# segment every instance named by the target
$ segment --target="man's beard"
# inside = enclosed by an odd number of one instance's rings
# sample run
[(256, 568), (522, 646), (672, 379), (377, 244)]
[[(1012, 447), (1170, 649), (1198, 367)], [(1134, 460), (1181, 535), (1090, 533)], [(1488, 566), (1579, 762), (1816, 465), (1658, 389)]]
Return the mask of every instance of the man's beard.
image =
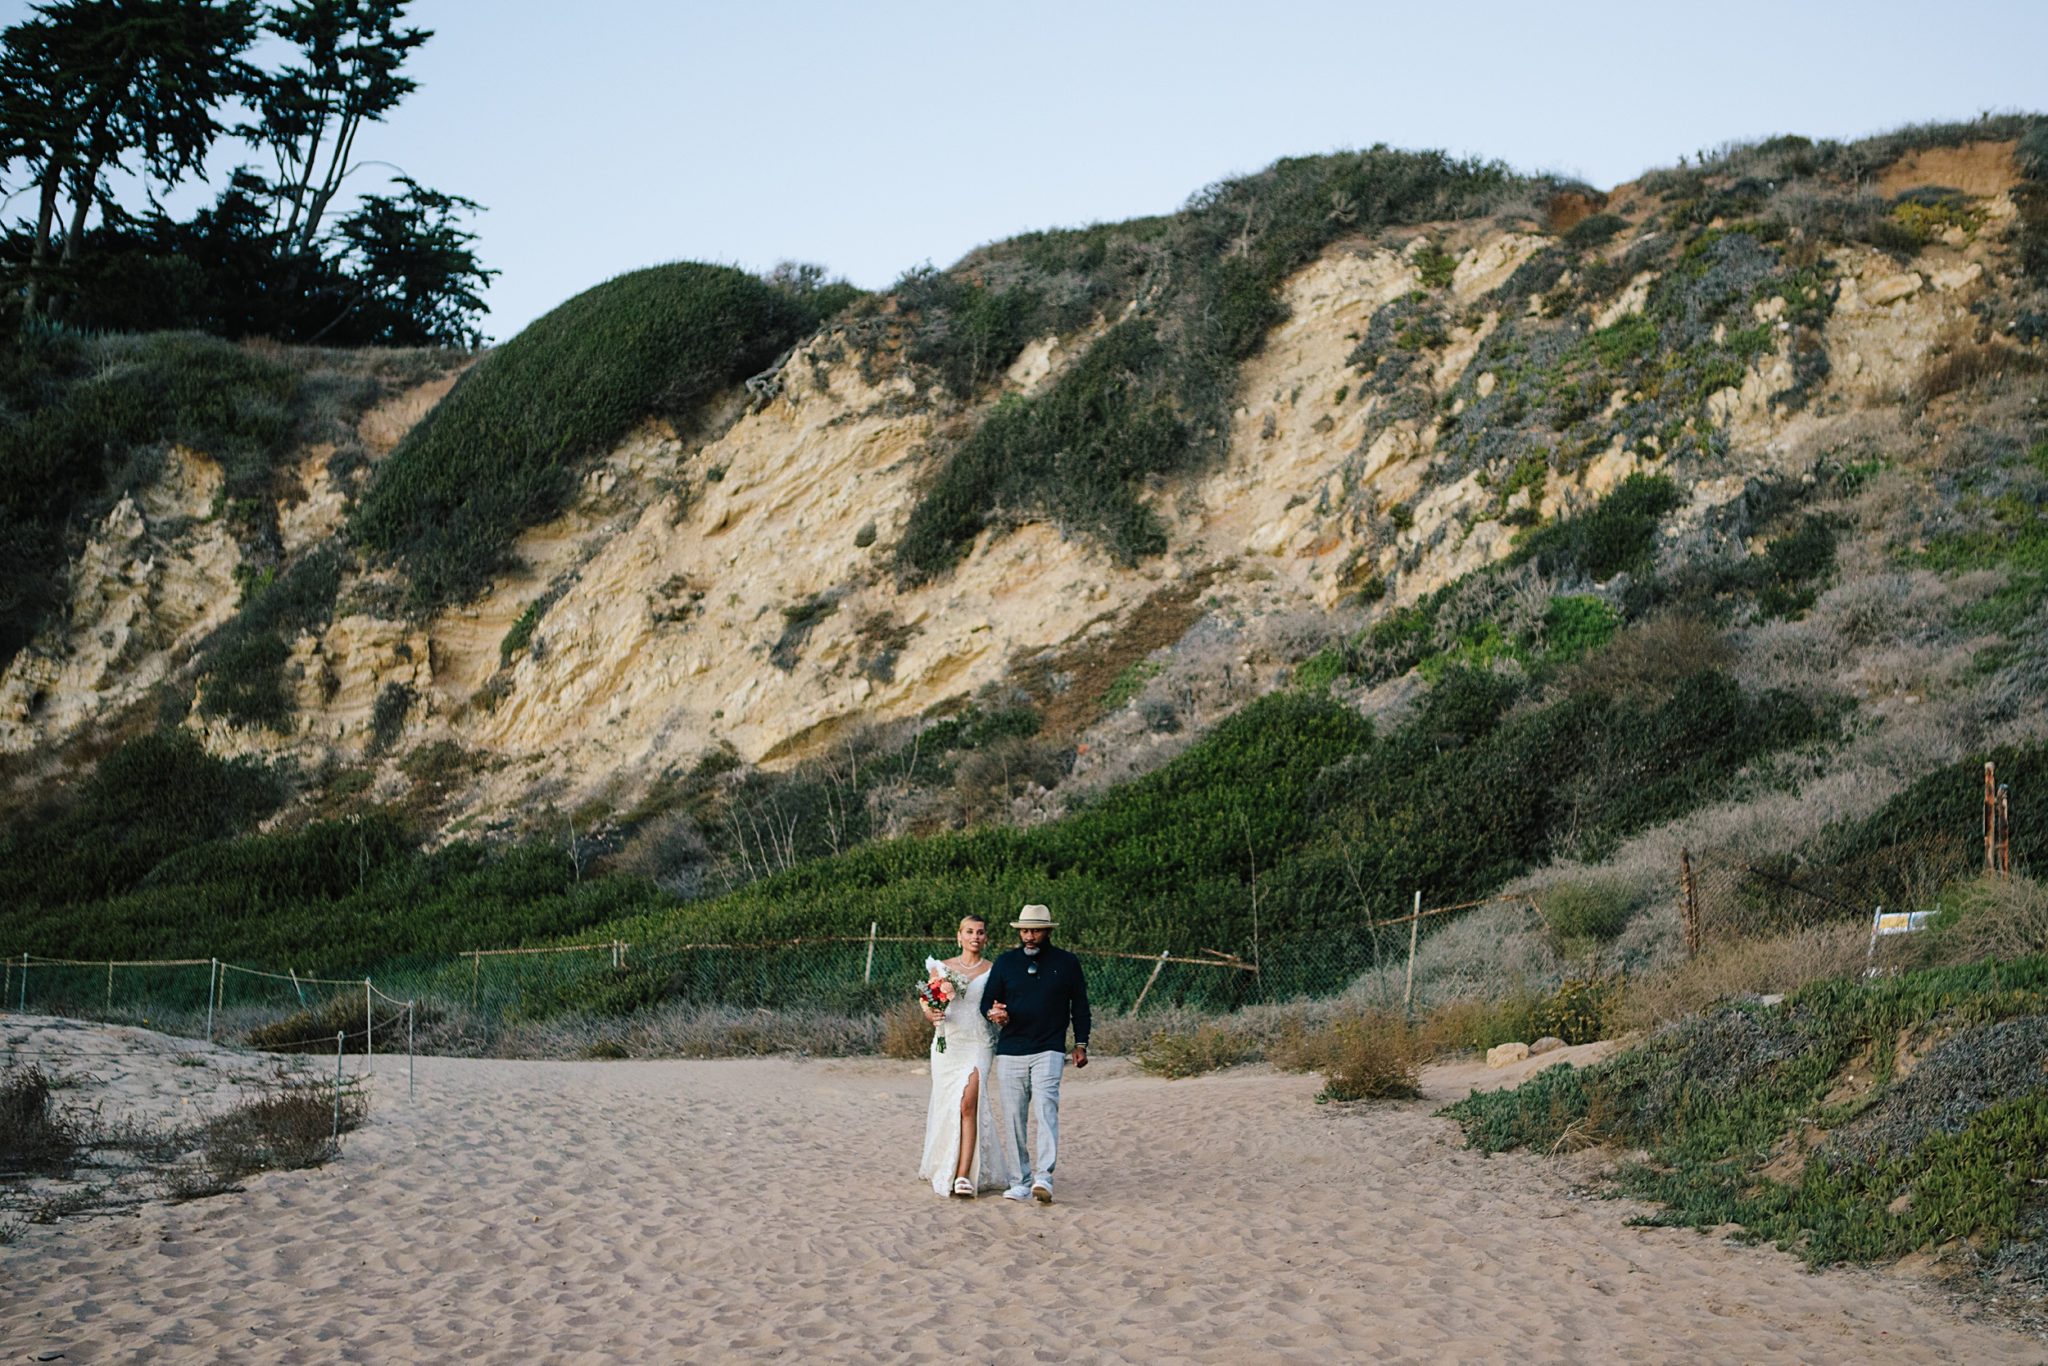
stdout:
[(1036, 956), (1041, 950), (1043, 945), (1025, 944), (1021, 946), (1023, 951), (1028, 955)]

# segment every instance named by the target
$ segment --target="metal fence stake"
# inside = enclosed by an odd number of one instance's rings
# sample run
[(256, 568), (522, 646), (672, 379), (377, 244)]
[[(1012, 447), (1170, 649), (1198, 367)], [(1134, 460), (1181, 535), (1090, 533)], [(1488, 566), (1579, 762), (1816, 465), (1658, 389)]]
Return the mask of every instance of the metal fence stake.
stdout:
[(870, 933), (868, 937), (863, 980), (864, 985), (871, 985), (875, 946), (875, 940), (879, 922), (871, 921)]
[(1410, 920), (1410, 937), (1404, 985), (1404, 1015), (1412, 1014), (1412, 997), (1415, 961), (1418, 943), (1422, 893), (1418, 888), (1414, 894), (1413, 909)]
[(343, 1075), (343, 1058), (345, 1039), (345, 1030), (339, 1030), (337, 1034), (337, 1054), (331, 1141), (338, 1141)]
[(414, 1097), (414, 1056), (416, 1001), (407, 1001), (407, 1024), (408, 1028), (407, 1039), (408, 1051), (407, 1056), (408, 1098), (410, 1102)]
[(364, 978), (366, 1013), (366, 1027), (365, 1044), (366, 1066), (368, 1061), (373, 1055), (373, 1030), (374, 1026), (372, 985), (370, 979)]
[(219, 959), (209, 959), (209, 986), (208, 991), (207, 1040), (210, 1044), (214, 1039), (215, 994), (216, 982), (219, 971)]
[(29, 961), (30, 955), (25, 950), (22, 955), (22, 962), (19, 988), (20, 992), (18, 1006), (19, 1013), (26, 1013), (26, 985), (28, 978)]
[(106, 1007), (107, 1012), (111, 1014), (114, 974), (114, 961), (109, 959), (107, 974)]

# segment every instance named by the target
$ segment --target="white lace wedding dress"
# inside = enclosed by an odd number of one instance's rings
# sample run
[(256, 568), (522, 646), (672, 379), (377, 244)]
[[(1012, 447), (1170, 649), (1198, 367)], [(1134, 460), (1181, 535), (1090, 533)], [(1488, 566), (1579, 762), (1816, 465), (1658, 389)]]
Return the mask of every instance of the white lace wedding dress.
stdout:
[[(948, 1006), (942, 1023), (938, 1026), (930, 1055), (932, 1084), (923, 1152), (918, 1177), (929, 1180), (935, 1193), (950, 1196), (958, 1165), (960, 1134), (960, 1105), (970, 1076), (979, 1076), (978, 1148), (970, 1175), (978, 1191), (998, 1190), (1011, 1183), (994, 1108), (995, 1093), (990, 1072), (993, 1053), (993, 1031), (979, 1010), (990, 971), (984, 971)], [(947, 1039), (947, 1048), (940, 1052), (936, 1041), (941, 1035)]]

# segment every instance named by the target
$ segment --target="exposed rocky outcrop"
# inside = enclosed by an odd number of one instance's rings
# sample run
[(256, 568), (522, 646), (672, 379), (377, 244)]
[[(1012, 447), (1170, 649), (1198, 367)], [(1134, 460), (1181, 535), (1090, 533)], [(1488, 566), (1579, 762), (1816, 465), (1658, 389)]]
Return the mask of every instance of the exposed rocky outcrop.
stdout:
[[(719, 744), (770, 766), (820, 750), (847, 726), (912, 718), (1124, 638), (1181, 585), (1200, 580), (1202, 611), (1230, 620), (1355, 606), (1361, 586), (1384, 585), (1383, 612), (1505, 556), (1519, 525), (1581, 508), (1664, 455), (1621, 437), (1540, 483), (1503, 494), (1485, 466), (1454, 467), (1439, 457), (1442, 417), (1491, 396), (1502, 377), (1473, 369), (1503, 321), (1537, 314), (1543, 302), (1501, 288), (1556, 238), (1479, 221), (1338, 244), (1285, 283), (1286, 319), (1242, 370), (1226, 459), (1197, 475), (1158, 479), (1141, 494), (1169, 529), (1170, 552), (1132, 565), (1043, 521), (985, 533), (955, 571), (918, 585), (899, 582), (890, 555), (946, 436), (976, 418), (918, 386), (903, 367), (868, 367), (827, 334), (783, 362), (771, 396), (735, 396), (701, 432), (649, 421), (588, 470), (572, 509), (519, 541), (521, 568), (478, 600), (420, 621), (406, 618), (390, 571), (352, 574), (326, 624), (290, 643), (296, 720), (287, 734), (192, 718), (214, 749), (365, 763), (442, 740), (491, 759), (444, 811), (462, 825), (513, 820), (538, 792), (554, 804), (630, 805), (657, 778)], [(1726, 440), (1716, 461), (1679, 470), (1691, 505), (1673, 519), (1678, 535), (1741, 497), (1753, 475), (1797, 476), (1828, 443), (1830, 426), (1902, 398), (1928, 360), (1972, 328), (1971, 307), (1997, 276), (2013, 211), (2011, 147), (2004, 144), (1921, 154), (1930, 164), (1893, 174), (1974, 194), (1982, 226), (1932, 240), (1910, 264), (1852, 245), (1826, 255), (1825, 377), (1795, 405), (1794, 328), (1779, 297), (1753, 305), (1769, 344), (1705, 405)], [(17, 752), (51, 744), (135, 701), (191, 663), (195, 649), (235, 611), (240, 552), (216, 504), (221, 472), (203, 453), (175, 450), (148, 493), (109, 512), (72, 566), (68, 619), (0, 677), (0, 747)], [(288, 558), (337, 537), (360, 481), (330, 468), (331, 447), (314, 447), (297, 466), (298, 495), (277, 507), (276, 530)], [(1353, 354), (1382, 311), (1425, 292), (1445, 321), (1397, 392), (1369, 392)], [(453, 383), (452, 374), (373, 409), (360, 425), (361, 446), (380, 459)], [(1086, 350), (1088, 331), (1026, 345), (998, 389), (1028, 393)], [(1608, 328), (1644, 311), (1659, 273), (1645, 269), (1598, 302), (1590, 323)], [(1639, 228), (1658, 214), (1655, 198), (1623, 186), (1604, 209)], [(372, 736), (380, 698), (396, 686), (408, 699), (395, 743)], [(1252, 678), (1294, 662), (1247, 644), (1231, 663)], [(1456, 256), (1448, 281), (1424, 284), (1424, 249)]]

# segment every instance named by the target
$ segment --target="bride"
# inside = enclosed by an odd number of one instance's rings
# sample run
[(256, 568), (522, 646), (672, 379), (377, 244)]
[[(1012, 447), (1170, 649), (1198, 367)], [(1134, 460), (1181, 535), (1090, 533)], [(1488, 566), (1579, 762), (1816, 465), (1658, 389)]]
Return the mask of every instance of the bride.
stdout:
[(1000, 1130), (993, 1117), (989, 1071), (993, 1052), (991, 1029), (980, 1008), (991, 965), (983, 957), (988, 931), (983, 917), (971, 914), (961, 919), (956, 936), (961, 952), (943, 963), (948, 972), (966, 984), (942, 1012), (925, 1007), (926, 1018), (936, 1026), (931, 1058), (932, 1085), (919, 1178), (929, 1180), (935, 1193), (973, 1199), (980, 1190), (1000, 1189), (1009, 1183), (1000, 1145)]

